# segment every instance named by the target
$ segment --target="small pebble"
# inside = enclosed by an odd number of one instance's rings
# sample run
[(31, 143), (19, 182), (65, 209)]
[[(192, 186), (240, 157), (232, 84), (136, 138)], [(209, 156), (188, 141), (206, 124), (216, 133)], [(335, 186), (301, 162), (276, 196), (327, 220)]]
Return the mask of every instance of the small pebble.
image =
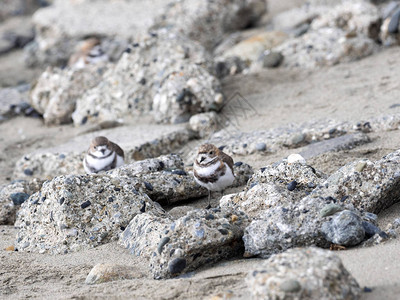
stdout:
[(161, 254), (165, 245), (170, 241), (170, 237), (165, 237), (163, 238), (162, 238), (158, 244), (157, 249), (158, 253)]
[(284, 58), (282, 54), (278, 52), (268, 51), (268, 52), (264, 54), (262, 58), (263, 66), (265, 68), (275, 68), (279, 66), (283, 60), (283, 58)]
[(280, 290), (287, 293), (296, 293), (300, 291), (301, 289), (301, 285), (297, 280), (291, 279), (290, 279), (283, 281), (280, 285)]
[(325, 217), (333, 215), (338, 212), (343, 210), (344, 209), (340, 206), (332, 203), (325, 206), (325, 207), (321, 209), (320, 214), (321, 217)]
[(91, 205), (91, 203), (88, 199), (88, 201), (86, 201), (81, 204), (81, 208), (84, 209)]
[(24, 174), (28, 176), (32, 176), (33, 175), (33, 171), (30, 169), (28, 168), (24, 170)]
[(10, 196), (11, 200), (13, 201), (14, 205), (20, 205), (26, 201), (30, 196), (30, 195), (26, 193), (19, 192), (17, 193), (12, 193)]
[(359, 162), (355, 167), (355, 171), (360, 172), (362, 172), (365, 167), (366, 167), (367, 163), (365, 162)]
[(147, 182), (144, 182), (144, 184), (147, 190), (152, 191), (153, 191), (153, 185), (152, 187), (151, 183)]
[(177, 274), (181, 272), (185, 269), (186, 265), (186, 259), (182, 258), (176, 258), (170, 262), (168, 266), (168, 269), (171, 274)]
[(297, 182), (295, 180), (291, 182), (287, 185), (287, 188), (289, 191), (293, 191), (296, 187), (297, 186)]
[(255, 145), (257, 151), (265, 151), (267, 147), (265, 143), (257, 143), (256, 146)]
[(234, 166), (238, 167), (242, 165), (243, 163), (239, 161), (238, 163), (237, 161), (234, 165)]

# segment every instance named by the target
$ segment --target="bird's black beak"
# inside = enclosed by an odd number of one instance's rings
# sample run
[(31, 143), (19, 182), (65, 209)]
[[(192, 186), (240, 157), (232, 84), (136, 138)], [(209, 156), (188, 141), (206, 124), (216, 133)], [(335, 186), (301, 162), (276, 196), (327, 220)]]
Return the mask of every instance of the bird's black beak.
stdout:
[(205, 159), (205, 157), (203, 155), (200, 159), (200, 163), (204, 161)]
[(101, 152), (103, 155), (105, 153), (106, 149), (102, 149)]

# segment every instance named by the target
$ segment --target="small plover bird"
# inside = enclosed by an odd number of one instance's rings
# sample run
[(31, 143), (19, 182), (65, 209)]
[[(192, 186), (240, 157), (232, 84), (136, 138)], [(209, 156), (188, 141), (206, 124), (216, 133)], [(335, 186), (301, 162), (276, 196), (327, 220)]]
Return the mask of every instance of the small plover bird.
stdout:
[(96, 173), (100, 171), (106, 171), (123, 165), (124, 161), (124, 153), (122, 149), (116, 144), (110, 141), (106, 137), (98, 136), (92, 140), (91, 144), (83, 161), (84, 168), (87, 173)]
[(96, 64), (100, 62), (105, 62), (109, 61), (109, 57), (103, 50), (101, 47), (101, 43), (99, 39), (95, 38), (89, 38), (79, 43), (75, 52), (71, 56), (68, 62), (68, 66), (74, 69), (83, 69), (87, 65), (92, 64)]
[(233, 183), (235, 176), (233, 170), (233, 159), (214, 145), (210, 144), (204, 144), (199, 147), (197, 156), (194, 163), (194, 177), (196, 182), (200, 185), (207, 188), (209, 192), (208, 199), (209, 203), (207, 208), (211, 207), (210, 201), (211, 195), (211, 191), (222, 191)]

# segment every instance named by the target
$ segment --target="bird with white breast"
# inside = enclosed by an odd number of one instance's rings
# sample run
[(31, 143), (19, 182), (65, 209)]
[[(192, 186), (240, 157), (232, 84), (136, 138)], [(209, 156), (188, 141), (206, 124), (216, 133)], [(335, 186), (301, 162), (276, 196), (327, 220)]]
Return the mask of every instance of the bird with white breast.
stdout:
[(209, 193), (208, 198), (208, 204), (207, 208), (211, 208), (210, 199), (211, 201), (211, 191), (223, 191), (224, 189), (232, 184), (235, 178), (233, 167), (234, 162), (232, 158), (214, 145), (210, 144), (204, 144), (199, 147), (197, 156), (194, 163), (194, 177), (196, 182), (200, 185), (208, 189)]
[(87, 173), (97, 173), (101, 171), (105, 171), (113, 169), (120, 166), (124, 164), (124, 151), (116, 144), (110, 141), (104, 136), (98, 136), (93, 139), (85, 157), (83, 161), (84, 168)]

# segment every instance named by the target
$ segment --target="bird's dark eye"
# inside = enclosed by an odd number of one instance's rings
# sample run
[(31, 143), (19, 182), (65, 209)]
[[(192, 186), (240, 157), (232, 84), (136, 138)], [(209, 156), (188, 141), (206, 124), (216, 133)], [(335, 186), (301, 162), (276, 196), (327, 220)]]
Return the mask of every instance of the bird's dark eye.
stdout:
[(212, 155), (214, 154), (214, 151), (210, 151), (209, 154)]

